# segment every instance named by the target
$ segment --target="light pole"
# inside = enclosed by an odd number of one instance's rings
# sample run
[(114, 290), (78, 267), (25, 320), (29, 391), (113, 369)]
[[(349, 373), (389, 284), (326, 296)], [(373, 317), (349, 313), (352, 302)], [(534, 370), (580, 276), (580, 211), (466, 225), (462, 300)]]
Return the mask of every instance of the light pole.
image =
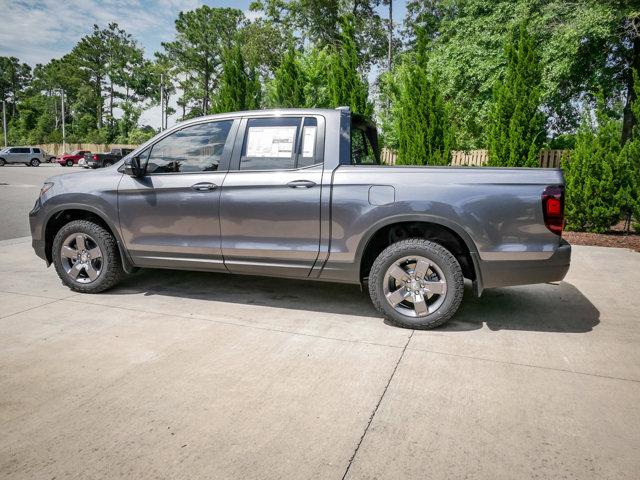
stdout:
[(3, 99), (3, 124), (4, 142), (4, 146), (7, 147), (8, 146), (7, 133), (6, 114), (6, 103)]
[(62, 153), (64, 154), (66, 150), (66, 145), (65, 124), (65, 111), (64, 94), (64, 90), (59, 88), (58, 92), (60, 93), (61, 97), (61, 110), (62, 128), (63, 146)]
[(161, 114), (161, 122), (160, 131), (162, 132), (164, 129), (164, 122), (165, 124), (164, 117), (164, 99), (163, 78), (163, 74), (160, 74), (160, 92)]

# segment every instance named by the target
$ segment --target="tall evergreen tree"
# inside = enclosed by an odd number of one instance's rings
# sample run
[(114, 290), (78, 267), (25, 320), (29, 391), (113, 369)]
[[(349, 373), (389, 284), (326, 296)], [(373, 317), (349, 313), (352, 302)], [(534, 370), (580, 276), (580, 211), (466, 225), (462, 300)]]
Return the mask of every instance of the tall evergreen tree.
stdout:
[(426, 49), (428, 40), (424, 29), (419, 29), (415, 57), (406, 59), (400, 67), (397, 84), (392, 88), (395, 92), (393, 105), (394, 117), (394, 135), (398, 143), (398, 164), (445, 165), (449, 163), (453, 137), (448, 108), (437, 86), (437, 79), (428, 74)]
[(348, 15), (341, 20), (341, 30), (337, 47), (331, 54), (329, 60), (328, 85), (329, 100), (331, 107), (349, 106), (352, 112), (371, 117), (374, 108), (368, 98), (368, 82), (359, 71), (360, 64), (356, 42), (352, 16)]
[(219, 88), (212, 109), (214, 113), (230, 112), (253, 109), (259, 108), (260, 100), (260, 84), (255, 69), (251, 67), (248, 69), (245, 63), (240, 45), (235, 44), (224, 51), (222, 61), (222, 73), (219, 79)]
[(162, 44), (168, 57), (174, 61), (177, 73), (186, 78), (180, 86), (183, 91), (182, 103), (189, 103), (192, 108), (188, 115), (203, 115), (209, 112), (211, 108), (211, 96), (218, 86), (217, 82), (224, 49), (229, 48), (237, 37), (237, 32), (245, 18), (241, 10), (230, 8), (215, 8), (204, 5), (194, 10), (181, 12), (175, 22), (176, 36), (174, 41)]
[(306, 80), (304, 72), (299, 61), (297, 52), (291, 47), (284, 56), (280, 65), (275, 74), (270, 102), (275, 107), (296, 107), (300, 108), (306, 106), (304, 91)]
[(544, 118), (540, 110), (541, 80), (541, 67), (539, 55), (533, 38), (528, 32), (524, 22), (511, 29), (505, 44), (505, 54), (507, 61), (505, 77), (495, 85), (494, 89), (492, 110), (490, 114), (487, 139), (489, 154), (489, 165), (519, 167), (525, 166), (530, 167), (538, 166), (539, 151), (545, 139)]

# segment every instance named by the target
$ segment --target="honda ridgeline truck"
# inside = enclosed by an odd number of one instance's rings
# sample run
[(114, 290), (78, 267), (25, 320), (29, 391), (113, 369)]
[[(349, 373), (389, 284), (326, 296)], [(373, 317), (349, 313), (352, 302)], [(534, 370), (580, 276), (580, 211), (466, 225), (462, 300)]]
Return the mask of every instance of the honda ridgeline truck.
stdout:
[(92, 172), (60, 175), (46, 180), (30, 216), (34, 250), (48, 265), (53, 264), (63, 283), (76, 292), (97, 293), (115, 286), (122, 277), (141, 267), (193, 270), (282, 277), (366, 285), (375, 308), (389, 320), (408, 328), (431, 328), (452, 318), (462, 301), (465, 277), (472, 282), (476, 296), (486, 288), (562, 281), (570, 265), (571, 246), (562, 239), (564, 190), (562, 173), (558, 169), (419, 167), (381, 166), (375, 126), (343, 109), (300, 109), (238, 112), (188, 120), (158, 135), (112, 166)]

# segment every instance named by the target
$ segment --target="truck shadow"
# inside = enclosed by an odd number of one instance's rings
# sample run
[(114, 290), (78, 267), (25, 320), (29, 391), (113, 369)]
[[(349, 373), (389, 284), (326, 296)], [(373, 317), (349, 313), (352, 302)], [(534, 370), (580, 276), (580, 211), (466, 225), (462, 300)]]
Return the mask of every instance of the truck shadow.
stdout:
[(467, 331), (481, 328), (485, 324), (491, 331), (508, 330), (571, 333), (584, 333), (592, 331), (600, 322), (600, 312), (573, 284), (562, 282), (558, 285), (544, 284), (492, 289), (485, 290), (480, 298), (474, 298), (470, 288), (466, 288), (464, 300), (458, 312), (452, 320), (438, 329), (440, 331)]
[[(335, 284), (330, 283), (212, 273), (145, 269), (128, 278), (118, 288), (104, 294), (111, 295), (125, 295), (142, 293), (146, 296), (160, 296), (289, 309), (372, 318), (371, 321), (380, 321), (381, 316), (371, 305), (368, 294), (355, 285)], [(600, 313), (590, 301), (572, 284), (563, 282), (558, 285), (547, 284), (486, 290), (480, 299), (475, 298), (468, 284), (462, 304), (455, 318), (436, 331), (467, 331), (480, 329), (485, 323), (490, 330), (514, 330), (577, 333), (590, 332), (599, 322)]]

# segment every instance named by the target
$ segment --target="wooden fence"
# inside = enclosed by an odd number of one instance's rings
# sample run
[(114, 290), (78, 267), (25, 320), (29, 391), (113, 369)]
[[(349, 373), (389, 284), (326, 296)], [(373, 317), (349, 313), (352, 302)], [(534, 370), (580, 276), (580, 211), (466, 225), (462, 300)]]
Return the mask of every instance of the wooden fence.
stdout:
[(135, 149), (138, 145), (118, 144), (106, 144), (70, 143), (66, 143), (65, 148), (63, 152), (63, 144), (47, 144), (33, 145), (40, 148), (52, 156), (57, 156), (63, 154), (61, 153), (69, 153), (76, 150), (86, 150), (95, 153), (103, 153), (108, 152), (113, 148), (126, 148)]
[[(452, 151), (451, 156), (451, 161), (450, 165), (455, 166), (480, 166), (485, 165), (488, 161), (488, 151), (485, 149), (460, 151)], [(570, 150), (547, 149), (542, 149), (539, 156), (540, 167), (547, 168), (559, 168), (563, 157), (568, 157)], [(387, 148), (383, 148), (381, 154), (381, 159), (384, 164), (394, 165), (397, 157), (397, 153)]]

